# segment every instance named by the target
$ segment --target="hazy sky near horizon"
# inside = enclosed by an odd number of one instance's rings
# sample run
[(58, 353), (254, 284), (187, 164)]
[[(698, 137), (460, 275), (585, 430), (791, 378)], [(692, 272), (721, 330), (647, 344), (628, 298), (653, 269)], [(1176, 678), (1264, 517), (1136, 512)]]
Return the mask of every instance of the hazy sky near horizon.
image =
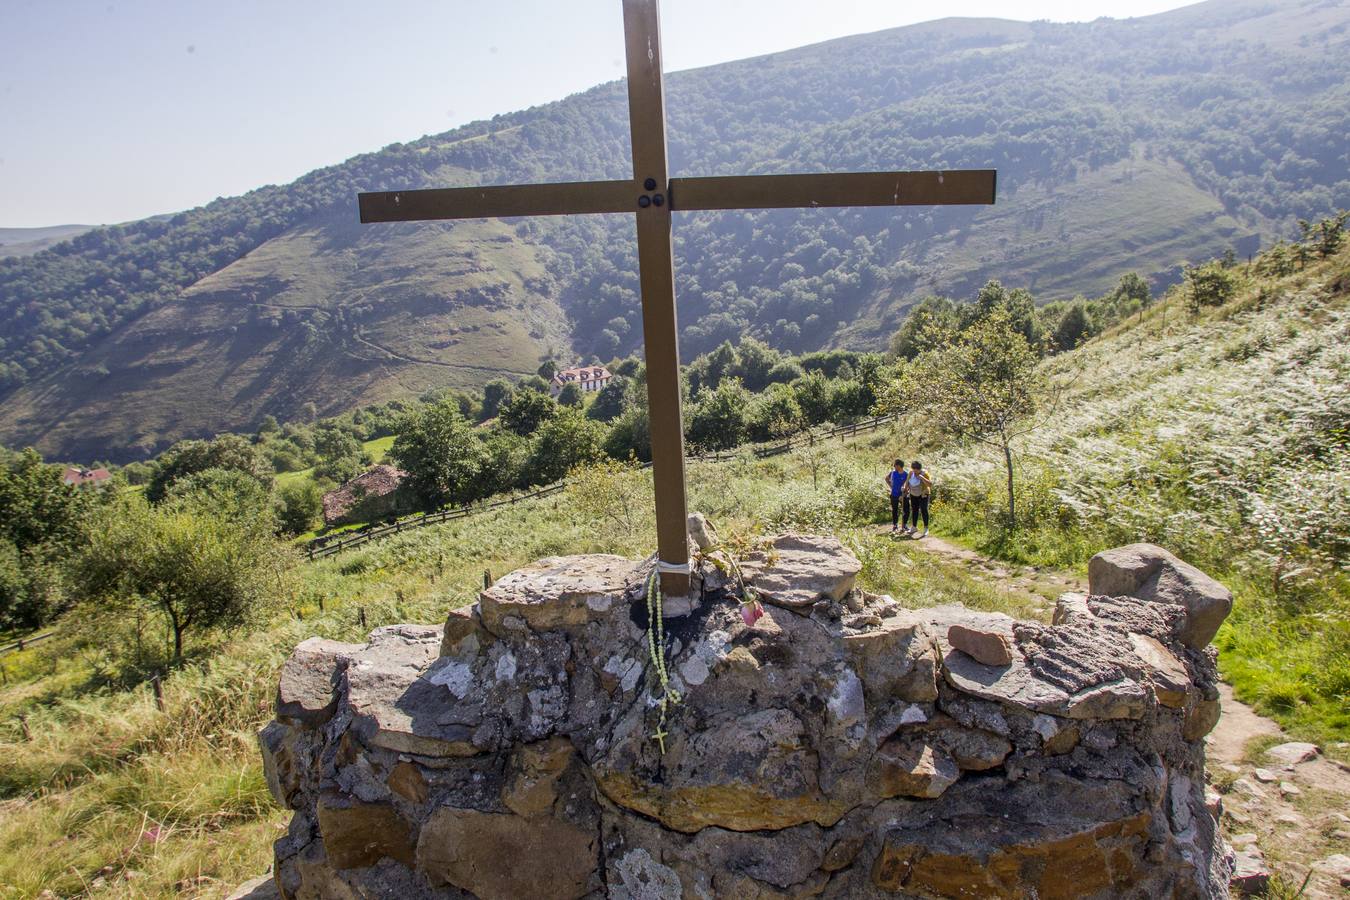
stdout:
[[(0, 227), (119, 222), (185, 209), (271, 183), (284, 183), (323, 165), (501, 113), (547, 102), (623, 76), (622, 22), (619, 0), (382, 0), (237, 0), (209, 3), (198, 0), (0, 0)], [(939, 3), (854, 0), (667, 0), (662, 5), (664, 53), (669, 72), (947, 16), (993, 16), (1023, 20), (1081, 21), (1146, 15), (1186, 5), (1189, 0), (951, 0)]]

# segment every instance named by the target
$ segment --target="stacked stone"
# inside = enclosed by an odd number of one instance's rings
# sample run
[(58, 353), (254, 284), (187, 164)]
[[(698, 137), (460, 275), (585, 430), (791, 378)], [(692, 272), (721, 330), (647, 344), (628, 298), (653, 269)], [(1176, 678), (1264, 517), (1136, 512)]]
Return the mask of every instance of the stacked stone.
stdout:
[[(1159, 549), (1136, 545), (1093, 563), (1093, 593), (1062, 598), (1054, 627), (953, 606), (913, 610), (854, 588), (858, 560), (834, 539), (784, 534), (742, 567), (770, 611), (747, 627), (718, 567), (700, 564), (694, 599), (665, 622), (671, 687), (680, 694), (660, 734), (659, 685), (648, 655), (645, 586), (653, 564), (604, 555), (548, 558), (509, 574), (440, 626), (378, 628), (363, 646), (313, 639), (300, 644), (280, 676), (277, 719), (261, 733), (268, 782), (277, 800), (295, 811), (289, 830), (276, 844), (275, 879), (284, 897), (514, 898), (843, 897), (1226, 897), (1228, 865), (1213, 816), (1205, 807), (1203, 737), (1218, 719), (1214, 659), (1206, 646), (1232, 601), (1220, 586)], [(1128, 582), (1134, 597), (1094, 590)]]

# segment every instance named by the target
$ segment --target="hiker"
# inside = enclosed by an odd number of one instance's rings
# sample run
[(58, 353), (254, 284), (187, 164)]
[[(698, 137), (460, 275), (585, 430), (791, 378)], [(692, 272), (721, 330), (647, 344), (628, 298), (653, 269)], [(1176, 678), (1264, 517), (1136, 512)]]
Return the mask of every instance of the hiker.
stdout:
[(907, 476), (904, 460), (896, 459), (891, 470), (884, 479), (890, 491), (892, 522), (892, 532), (898, 531), (901, 518), (901, 509), (903, 504), (903, 518), (907, 523), (910, 512), (910, 506), (908, 497), (904, 491)]
[(917, 536), (922, 538), (927, 536), (929, 523), (929, 503), (932, 491), (932, 480), (919, 461), (913, 461), (910, 466), (910, 471), (904, 485), (904, 492), (907, 502), (908, 511), (905, 518), (906, 525), (905, 530), (913, 536), (917, 530), (921, 513), (923, 520), (923, 532)]

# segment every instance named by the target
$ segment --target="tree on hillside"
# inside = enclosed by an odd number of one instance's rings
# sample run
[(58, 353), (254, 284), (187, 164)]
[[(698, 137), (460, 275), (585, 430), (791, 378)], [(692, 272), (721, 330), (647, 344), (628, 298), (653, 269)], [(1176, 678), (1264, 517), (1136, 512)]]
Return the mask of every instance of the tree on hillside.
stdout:
[(1122, 276), (1110, 297), (1117, 302), (1126, 301), (1133, 301), (1143, 306), (1148, 305), (1151, 299), (1151, 292), (1147, 281), (1136, 272), (1129, 272)]
[(1037, 367), (1037, 353), (1013, 323), (1009, 311), (996, 307), (990, 314), (944, 344), (920, 354), (913, 362), (904, 366), (882, 401), (883, 411), (920, 416), (936, 431), (954, 440), (971, 440), (997, 448), (1003, 455), (1006, 472), (1009, 526), (1017, 527), (1012, 442), (1039, 427), (1054, 404), (1055, 390)]
[(746, 410), (748, 436), (753, 440), (767, 441), (781, 439), (799, 430), (803, 424), (803, 413), (792, 387), (781, 383), (775, 383), (752, 398)]
[(1205, 307), (1220, 306), (1235, 296), (1238, 288), (1238, 277), (1233, 271), (1217, 262), (1211, 262), (1201, 266), (1184, 268), (1187, 307), (1194, 315)]
[(527, 439), (508, 430), (500, 428), (490, 428), (482, 439), (483, 455), (482, 473), (478, 481), (477, 496), (489, 496), (527, 486), (533, 479), (527, 465), (530, 453), (530, 443)]
[(546, 381), (551, 381), (558, 370), (556, 362), (552, 358), (544, 360), (537, 370), (537, 375)]
[(483, 388), (483, 398), (480, 421), (484, 421), (496, 417), (502, 405), (510, 399), (513, 393), (513, 389), (509, 382), (503, 379), (493, 379), (485, 384)]
[(250, 475), (233, 469), (212, 468), (180, 478), (170, 486), (165, 497), (166, 502), (185, 502), (195, 504), (219, 516), (246, 527), (261, 529), (269, 533), (275, 530), (274, 510), (271, 491)]
[(603, 425), (582, 415), (579, 410), (569, 407), (562, 410), (542, 425), (535, 442), (528, 471), (531, 480), (537, 483), (550, 483), (561, 478), (574, 467), (594, 462), (603, 455), (602, 444), (605, 434)]
[(516, 386), (516, 394), (525, 391), (529, 391), (545, 395), (548, 395), (550, 391), (550, 383), (537, 375), (533, 375), (523, 378)]
[(805, 423), (814, 426), (828, 421), (831, 414), (830, 398), (831, 388), (829, 381), (821, 371), (815, 370), (796, 380), (791, 386)]
[(99, 495), (86, 491), (78, 491), (62, 483), (62, 467), (44, 463), (38, 452), (30, 448), (14, 456), (8, 465), (0, 466), (0, 536), (7, 538), (21, 551), (46, 544), (68, 545), (78, 537), (82, 520)]
[(626, 408), (631, 389), (631, 379), (616, 374), (597, 394), (594, 400), (585, 412), (587, 416), (598, 421), (609, 422), (618, 417)]
[(828, 419), (838, 423), (854, 422), (867, 416), (876, 401), (876, 397), (873, 391), (860, 381), (851, 379), (838, 379), (831, 383), (829, 398), (830, 413)]
[(280, 533), (294, 535), (306, 533), (318, 524), (321, 516), (323, 491), (315, 482), (305, 479), (280, 486), (276, 492), (275, 501), (275, 515)]
[(160, 502), (165, 496), (169, 487), (178, 479), (209, 469), (229, 469), (239, 471), (251, 476), (270, 489), (272, 483), (273, 469), (261, 450), (242, 436), (227, 433), (210, 440), (187, 440), (175, 444), (160, 456), (158, 469), (146, 489), (146, 497), (152, 502)]
[(1085, 305), (1081, 302), (1074, 302), (1065, 311), (1054, 332), (1053, 339), (1056, 348), (1061, 351), (1065, 351), (1073, 349), (1089, 336), (1092, 327), (1086, 312)]
[(732, 449), (744, 442), (746, 436), (747, 412), (750, 395), (737, 379), (727, 378), (715, 390), (705, 390), (694, 407), (687, 428), (687, 439), (697, 447), (706, 450), (719, 450)]
[(316, 478), (327, 478), (339, 483), (344, 483), (357, 476), (371, 464), (371, 458), (354, 436), (347, 430), (332, 426), (319, 428), (314, 436), (314, 448), (319, 460), (314, 473)]
[(59, 586), (59, 563), (79, 542), (83, 522), (93, 507), (107, 499), (105, 492), (80, 491), (63, 484), (61, 467), (44, 463), (36, 451), (31, 448), (9, 457), (0, 467), (0, 627), (37, 627), (47, 620), (62, 602)]
[(744, 387), (749, 391), (756, 392), (764, 389), (770, 382), (770, 374), (782, 360), (782, 355), (764, 342), (748, 337), (741, 340), (736, 350), (737, 362), (731, 374), (739, 377)]
[(1041, 338), (1040, 325), (1033, 298), (1029, 291), (1019, 288), (1009, 290), (996, 280), (989, 280), (977, 293), (973, 304), (961, 309), (964, 328), (987, 318), (999, 309), (1006, 310), (1009, 327), (1021, 335), (1033, 347), (1038, 346)]
[(390, 458), (401, 468), (408, 472), (408, 482), (426, 505), (433, 508), (452, 502), (463, 502), (477, 497), (478, 481), (482, 475), (486, 457), (482, 442), (454, 403), (440, 403), (412, 413), (389, 451)]
[(943, 297), (927, 296), (912, 308), (891, 341), (889, 349), (892, 356), (898, 359), (911, 359), (927, 349), (931, 348), (934, 334), (948, 334), (960, 329), (960, 318), (956, 304), (951, 300)]
[(739, 362), (739, 355), (729, 340), (725, 341), (716, 348), (696, 358), (686, 369), (691, 391), (696, 392), (704, 388), (712, 390), (718, 387), (723, 379), (735, 373)]
[(650, 461), (652, 457), (649, 416), (645, 404), (635, 401), (619, 416), (610, 423), (610, 430), (604, 441), (603, 448), (606, 454), (617, 460), (627, 460), (633, 457), (642, 462)]
[(1302, 234), (1302, 243), (1315, 248), (1318, 255), (1323, 258), (1328, 258), (1338, 250), (1344, 239), (1345, 226), (1350, 216), (1350, 212), (1343, 211), (1336, 215), (1322, 220), (1315, 224), (1303, 219), (1297, 220)]
[(577, 407), (582, 405), (584, 396), (581, 387), (575, 382), (569, 382), (560, 389), (557, 399), (557, 403), (562, 406), (571, 407)]
[(643, 364), (641, 360), (633, 356), (629, 356), (618, 362), (610, 368), (611, 373), (616, 376), (622, 376), (630, 378), (636, 378), (643, 369)]
[(545, 393), (540, 393), (530, 390), (523, 390), (515, 393), (506, 404), (501, 407), (498, 416), (500, 426), (522, 436), (530, 436), (546, 421), (558, 414), (559, 408), (557, 403)]
[(174, 663), (182, 661), (185, 634), (215, 628), (233, 628), (247, 623), (273, 592), (279, 590), (291, 557), (273, 538), (270, 529), (239, 527), (239, 523), (217, 513), (199, 498), (173, 499), (155, 506), (130, 493), (94, 512), (85, 531), (85, 545), (69, 567), (72, 583), (95, 620), (106, 613), (149, 607), (163, 615), (170, 635)]

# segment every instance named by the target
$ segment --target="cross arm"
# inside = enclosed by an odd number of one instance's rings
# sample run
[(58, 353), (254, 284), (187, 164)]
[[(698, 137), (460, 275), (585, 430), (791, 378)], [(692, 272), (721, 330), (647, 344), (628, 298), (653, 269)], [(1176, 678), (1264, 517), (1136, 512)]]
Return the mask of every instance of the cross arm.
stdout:
[(670, 204), (672, 209), (684, 211), (751, 208), (993, 204), (995, 199), (996, 170), (955, 170), (944, 171), (883, 172), (676, 178), (670, 182)]
[(519, 216), (633, 212), (640, 189), (630, 180), (575, 182), (377, 192), (360, 193), (358, 197), (360, 221), (366, 223)]

